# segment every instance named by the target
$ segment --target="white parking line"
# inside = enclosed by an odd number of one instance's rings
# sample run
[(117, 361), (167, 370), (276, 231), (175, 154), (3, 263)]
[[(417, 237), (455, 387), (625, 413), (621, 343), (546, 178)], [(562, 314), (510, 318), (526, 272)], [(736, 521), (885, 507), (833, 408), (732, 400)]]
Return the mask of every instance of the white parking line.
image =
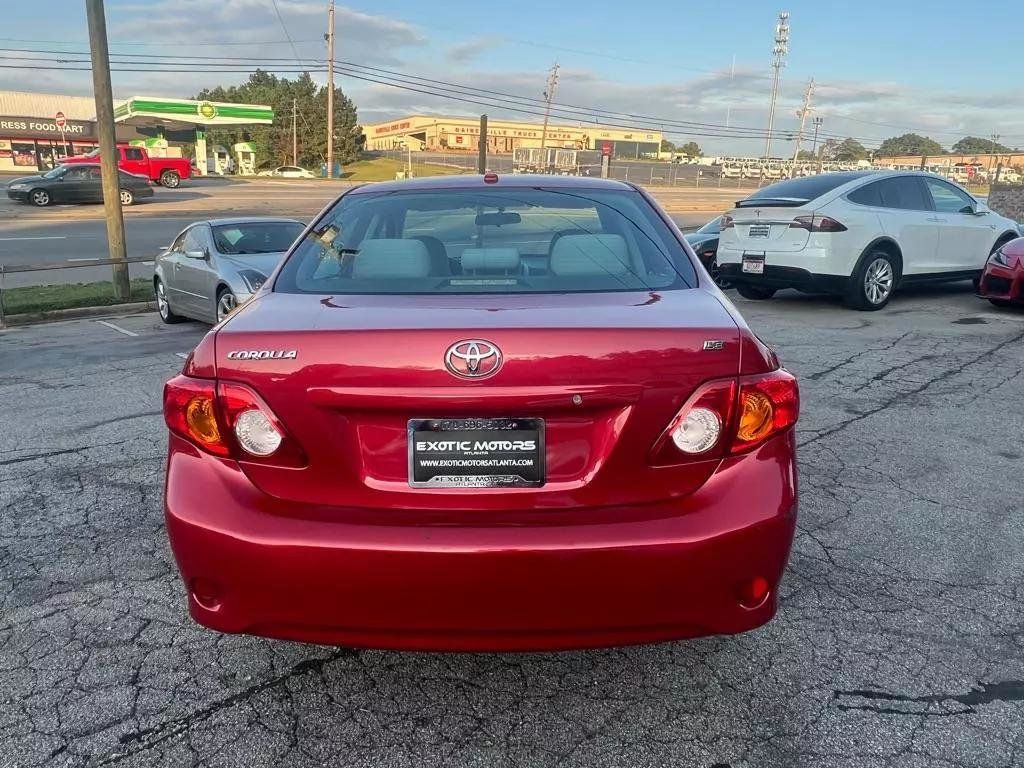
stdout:
[(0, 238), (0, 241), (25, 241), (48, 240), (67, 239), (67, 236), (28, 236), (24, 237), (10, 237)]
[(176, 352), (175, 355), (183, 359), (187, 359), (188, 358), (188, 354), (180, 352)]
[(100, 259), (97, 257), (85, 257), (81, 258), (68, 258), (67, 261), (70, 262), (88, 262), (97, 261)]
[(139, 336), (139, 334), (135, 332), (121, 327), (111, 322), (102, 320), (96, 320), (97, 323), (105, 326), (125, 335), (133, 337)]

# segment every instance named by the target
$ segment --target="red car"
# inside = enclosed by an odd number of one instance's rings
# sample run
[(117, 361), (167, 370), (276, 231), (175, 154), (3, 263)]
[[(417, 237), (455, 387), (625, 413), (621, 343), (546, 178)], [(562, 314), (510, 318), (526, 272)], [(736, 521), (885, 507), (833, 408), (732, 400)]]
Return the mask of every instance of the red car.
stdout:
[(995, 306), (1008, 306), (1013, 303), (1024, 304), (1024, 237), (1010, 241), (993, 252), (987, 262), (980, 281), (978, 291), (979, 296), (986, 298)]
[[(178, 188), (182, 179), (188, 179), (192, 174), (192, 162), (185, 158), (163, 157), (152, 157), (144, 147), (117, 145), (118, 165), (121, 171), (143, 176), (168, 188)], [(62, 164), (71, 165), (81, 163), (97, 163), (100, 158), (100, 153), (97, 149), (84, 155), (68, 157), (62, 160)]]
[(170, 434), (165, 501), (166, 525), (195, 621), (215, 630), (346, 646), (447, 650), (561, 649), (640, 643), (751, 630), (772, 618), (794, 531), (797, 497), (794, 427), (799, 409), (798, 384), (716, 288), (677, 229), (645, 192), (625, 183), (600, 179), (493, 174), (373, 184), (347, 191), (306, 230), (262, 289), (203, 340), (164, 391), (164, 411)]

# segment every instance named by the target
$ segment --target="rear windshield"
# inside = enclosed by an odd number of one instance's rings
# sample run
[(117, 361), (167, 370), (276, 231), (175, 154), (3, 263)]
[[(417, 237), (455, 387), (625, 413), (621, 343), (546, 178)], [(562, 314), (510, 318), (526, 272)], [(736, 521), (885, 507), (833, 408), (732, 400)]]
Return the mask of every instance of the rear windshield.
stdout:
[(219, 252), (230, 255), (258, 254), (287, 251), (304, 228), (297, 222), (280, 221), (282, 222), (254, 222), (212, 226), (214, 241)]
[(691, 287), (696, 284), (693, 268), (675, 236), (641, 195), (633, 191), (539, 188), (449, 189), (347, 194), (337, 202), (296, 247), (280, 273), (273, 290), (292, 293), (341, 294), (469, 294), (558, 293), (592, 291), (643, 291)]
[(783, 205), (798, 206), (815, 199), (849, 182), (867, 175), (869, 171), (862, 172), (839, 172), (822, 174), (785, 180), (761, 188), (744, 200), (737, 203), (737, 207)]

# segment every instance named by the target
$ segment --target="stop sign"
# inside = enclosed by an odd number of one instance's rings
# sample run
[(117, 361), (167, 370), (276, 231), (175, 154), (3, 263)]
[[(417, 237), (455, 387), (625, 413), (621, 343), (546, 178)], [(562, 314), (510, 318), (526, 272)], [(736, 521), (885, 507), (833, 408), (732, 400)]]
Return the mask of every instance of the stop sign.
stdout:
[(65, 114), (61, 111), (58, 111), (55, 115), (55, 123), (57, 127), (62, 129), (66, 126), (67, 122)]

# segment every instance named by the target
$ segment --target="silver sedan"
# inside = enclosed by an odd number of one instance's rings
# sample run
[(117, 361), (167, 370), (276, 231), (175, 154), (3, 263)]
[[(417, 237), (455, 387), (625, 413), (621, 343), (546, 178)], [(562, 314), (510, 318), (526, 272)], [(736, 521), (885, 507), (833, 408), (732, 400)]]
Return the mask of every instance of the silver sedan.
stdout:
[(262, 217), (205, 220), (192, 223), (155, 260), (154, 288), (160, 318), (168, 324), (191, 318), (206, 322), (220, 322), (238, 306), (248, 300), (268, 278), (305, 226), (297, 220)]

